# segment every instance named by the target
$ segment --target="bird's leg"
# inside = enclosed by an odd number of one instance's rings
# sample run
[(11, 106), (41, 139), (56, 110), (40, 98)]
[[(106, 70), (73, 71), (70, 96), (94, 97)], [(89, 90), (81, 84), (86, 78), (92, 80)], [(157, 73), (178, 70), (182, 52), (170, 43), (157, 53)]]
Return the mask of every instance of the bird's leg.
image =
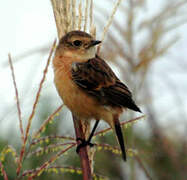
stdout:
[(81, 142), (77, 147), (76, 151), (78, 154), (81, 148), (87, 146), (88, 144), (91, 148), (92, 147), (95, 145), (91, 143), (91, 140), (98, 125), (99, 121), (100, 120), (96, 120), (95, 124), (88, 139), (89, 140), (80, 139), (82, 138), (77, 138), (77, 142), (79, 139)]
[(96, 120), (95, 124), (88, 139), (88, 140), (86, 141), (91, 142), (91, 140), (94, 134), (99, 122), (99, 120)]

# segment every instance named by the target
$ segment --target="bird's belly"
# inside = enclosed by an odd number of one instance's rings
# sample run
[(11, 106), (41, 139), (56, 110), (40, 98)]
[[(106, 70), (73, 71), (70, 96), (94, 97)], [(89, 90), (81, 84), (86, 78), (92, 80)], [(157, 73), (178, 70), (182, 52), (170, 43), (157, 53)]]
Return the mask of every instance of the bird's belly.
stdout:
[(70, 77), (68, 80), (67, 76), (65, 80), (65, 78), (55, 79), (56, 88), (57, 88), (59, 94), (63, 100), (64, 104), (72, 111), (72, 113), (80, 117), (80, 118), (87, 119), (95, 118), (100, 119), (102, 115), (102, 111), (105, 111), (105, 108), (101, 105), (99, 103), (96, 99), (89, 95), (78, 87), (72, 80)]

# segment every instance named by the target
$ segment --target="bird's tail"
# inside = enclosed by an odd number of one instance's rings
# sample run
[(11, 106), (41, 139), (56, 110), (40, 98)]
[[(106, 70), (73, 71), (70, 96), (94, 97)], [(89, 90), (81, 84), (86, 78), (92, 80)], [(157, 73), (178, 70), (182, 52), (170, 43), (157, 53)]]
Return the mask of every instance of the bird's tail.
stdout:
[(124, 140), (121, 128), (120, 123), (118, 118), (115, 118), (114, 121), (114, 125), (117, 138), (122, 152), (122, 156), (124, 160), (125, 162), (126, 160), (126, 152), (125, 147)]

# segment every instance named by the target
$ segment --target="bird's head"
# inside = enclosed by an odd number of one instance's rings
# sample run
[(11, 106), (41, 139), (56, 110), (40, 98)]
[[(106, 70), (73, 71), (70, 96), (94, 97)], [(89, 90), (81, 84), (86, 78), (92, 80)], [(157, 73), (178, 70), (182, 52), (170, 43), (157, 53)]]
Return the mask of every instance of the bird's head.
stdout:
[(85, 32), (81, 31), (71, 31), (61, 38), (58, 48), (62, 48), (63, 50), (64, 56), (68, 56), (77, 58), (82, 59), (89, 59), (95, 57), (96, 51), (96, 50), (95, 46), (100, 43), (102, 42), (97, 40), (96, 40), (89, 34)]

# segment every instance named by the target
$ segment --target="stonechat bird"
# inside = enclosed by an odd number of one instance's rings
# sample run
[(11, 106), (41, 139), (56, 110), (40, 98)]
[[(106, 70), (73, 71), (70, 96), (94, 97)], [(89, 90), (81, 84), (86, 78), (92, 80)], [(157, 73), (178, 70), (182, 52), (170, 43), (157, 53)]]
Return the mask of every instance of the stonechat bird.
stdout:
[(132, 99), (132, 95), (127, 86), (119, 80), (119, 79), (112, 70), (107, 63), (96, 54), (96, 47), (101, 41), (96, 40), (89, 34), (85, 32), (81, 31), (71, 31), (61, 38), (57, 47), (53, 61), (54, 71), (54, 80), (57, 90), (65, 105), (69, 108), (73, 115), (77, 116), (81, 120), (89, 121), (94, 118), (96, 121), (95, 125), (88, 140), (83, 143), (84, 145), (89, 144), (100, 119), (106, 121), (113, 129), (116, 133), (117, 138), (122, 152), (122, 157), (126, 162), (126, 154), (123, 136), (122, 131), (120, 126), (119, 117), (125, 108), (127, 108), (135, 111), (142, 112)]

